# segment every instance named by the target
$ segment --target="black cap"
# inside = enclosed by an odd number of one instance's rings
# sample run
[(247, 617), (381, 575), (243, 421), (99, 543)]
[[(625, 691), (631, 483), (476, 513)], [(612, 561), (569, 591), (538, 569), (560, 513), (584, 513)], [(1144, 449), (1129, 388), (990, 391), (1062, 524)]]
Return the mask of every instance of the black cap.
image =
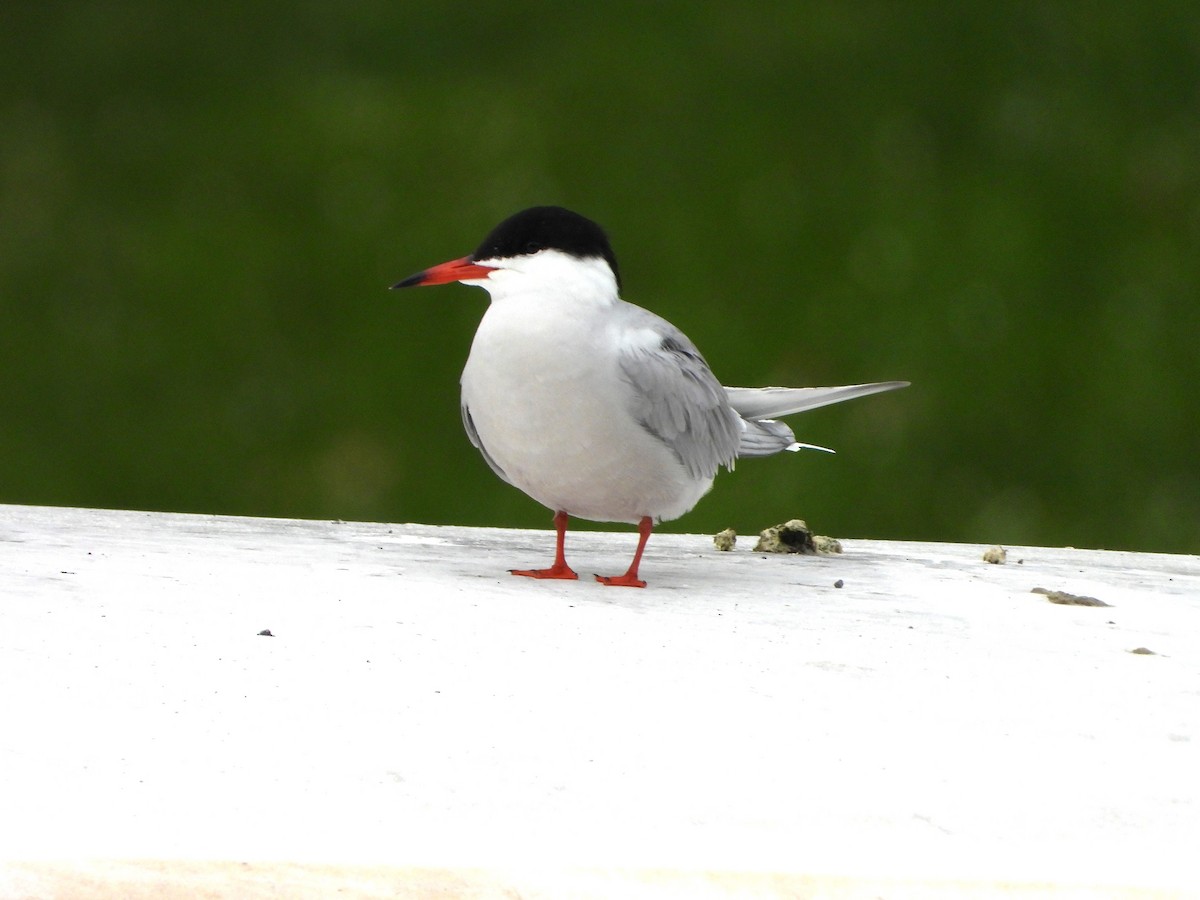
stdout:
[(619, 286), (620, 278), (616, 259), (605, 233), (595, 222), (564, 208), (555, 206), (539, 206), (526, 209), (513, 215), (495, 227), (472, 254), (472, 259), (477, 261), (530, 255), (544, 249), (555, 249), (581, 259), (601, 258), (607, 261)]

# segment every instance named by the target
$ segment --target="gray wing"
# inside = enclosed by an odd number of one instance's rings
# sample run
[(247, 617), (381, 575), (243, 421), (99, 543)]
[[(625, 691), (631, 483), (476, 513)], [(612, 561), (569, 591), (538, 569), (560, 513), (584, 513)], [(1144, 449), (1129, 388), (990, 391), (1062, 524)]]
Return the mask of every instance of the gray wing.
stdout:
[(756, 420), (784, 416), (860, 397), (901, 388), (908, 386), (910, 382), (892, 381), (876, 383), (830, 387), (785, 388), (779, 387), (755, 388), (725, 387), (724, 390), (731, 406), (745, 419)]
[(730, 405), (724, 390), (693, 343), (668, 321), (631, 304), (627, 304), (631, 340), (620, 351), (618, 362), (623, 378), (633, 388), (631, 412), (642, 426), (672, 449), (693, 477), (712, 478), (721, 464), (730, 469), (738, 453), (742, 422)]
[(490, 468), (505, 482), (512, 483), (506, 474), (491, 456), (483, 445), (472, 419), (467, 404), (461, 403), (460, 410), (464, 428), (470, 441), (479, 451)]

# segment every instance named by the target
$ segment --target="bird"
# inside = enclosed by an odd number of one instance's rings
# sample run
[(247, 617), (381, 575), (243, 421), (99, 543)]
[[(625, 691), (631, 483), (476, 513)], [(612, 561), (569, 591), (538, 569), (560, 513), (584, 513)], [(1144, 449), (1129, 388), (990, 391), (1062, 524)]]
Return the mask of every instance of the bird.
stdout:
[(909, 385), (898, 381), (829, 387), (753, 388), (723, 387), (694, 343), (682, 331), (655, 313), (622, 299), (619, 267), (606, 232), (594, 221), (560, 206), (535, 206), (516, 213), (497, 225), (470, 255), (427, 268), (390, 286), (393, 290), (458, 282), (486, 289), (491, 299), (476, 331), (461, 377), (461, 418), (468, 437), (495, 474), (553, 512), (556, 535), (555, 561), (545, 569), (511, 569), (512, 574), (539, 579), (578, 579), (565, 559), (565, 538), (570, 518), (636, 524), (639, 538), (631, 564), (623, 575), (593, 577), (606, 586), (646, 587), (638, 568), (654, 525), (685, 515), (711, 488), (719, 468), (732, 470), (737, 459), (817, 447), (797, 442), (791, 428), (775, 418)]

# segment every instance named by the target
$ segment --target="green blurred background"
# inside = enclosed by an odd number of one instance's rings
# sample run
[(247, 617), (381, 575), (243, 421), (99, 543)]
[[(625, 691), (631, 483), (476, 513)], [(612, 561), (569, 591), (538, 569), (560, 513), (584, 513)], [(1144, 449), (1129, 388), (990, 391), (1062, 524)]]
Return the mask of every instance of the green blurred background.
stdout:
[(592, 3), (194, 3), (132, 1), (0, 4), (0, 502), (442, 523), (549, 526), (549, 513), (494, 477), (460, 431), (457, 378), (487, 295), (460, 285), (394, 294), (386, 286), (422, 267), (468, 253), (498, 220), (529, 204), (566, 204), (606, 226), (622, 265), (627, 298), (669, 317), (696, 341), (728, 384), (825, 384), (907, 378), (912, 388), (791, 419), (800, 438), (840, 450), (747, 461), (673, 530), (756, 529), (799, 514), (830, 535), (1200, 551), (1200, 17), (1194, 1), (1136, 3)]

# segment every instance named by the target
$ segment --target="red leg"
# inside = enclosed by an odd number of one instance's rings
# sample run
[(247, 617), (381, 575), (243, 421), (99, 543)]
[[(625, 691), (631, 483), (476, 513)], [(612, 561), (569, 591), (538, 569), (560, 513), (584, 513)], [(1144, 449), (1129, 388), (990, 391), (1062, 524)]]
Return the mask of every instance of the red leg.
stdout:
[(554, 517), (554, 522), (557, 532), (555, 561), (550, 568), (533, 570), (510, 570), (511, 574), (542, 579), (560, 579), (573, 580), (578, 578), (577, 574), (566, 565), (564, 548), (565, 538), (568, 521), (568, 514), (562, 511), (557, 511)]
[(620, 576), (595, 576), (597, 581), (606, 585), (614, 586), (645, 587), (647, 582), (637, 579), (638, 569), (643, 552), (653, 527), (653, 522), (649, 516), (643, 516), (638, 527), (640, 538), (631, 565), (626, 573)]

